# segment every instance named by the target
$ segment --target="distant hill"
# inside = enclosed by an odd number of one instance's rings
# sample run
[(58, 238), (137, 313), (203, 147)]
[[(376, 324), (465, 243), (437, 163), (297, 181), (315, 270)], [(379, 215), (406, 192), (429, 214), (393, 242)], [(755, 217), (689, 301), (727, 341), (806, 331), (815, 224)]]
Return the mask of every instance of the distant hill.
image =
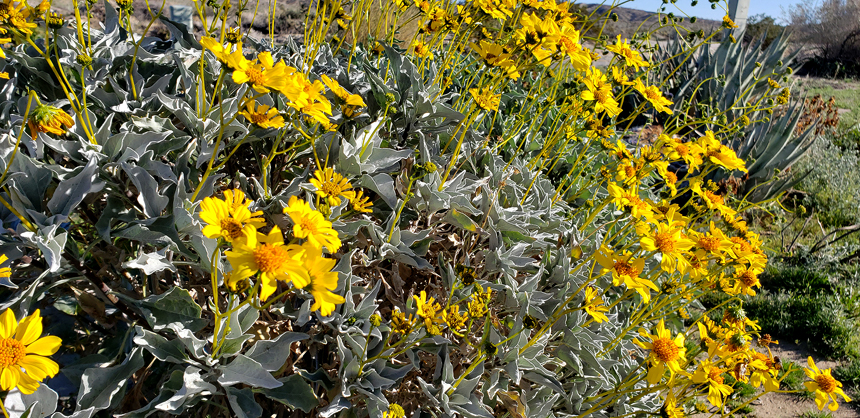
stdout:
[[(613, 13), (618, 14), (618, 21), (614, 22), (610, 21), (604, 33), (613, 37), (618, 34), (620, 34), (625, 37), (630, 37), (633, 33), (652, 30), (659, 26), (658, 20), (661, 15), (657, 13), (624, 7), (612, 7), (607, 5), (599, 4), (581, 4), (590, 12), (596, 11), (595, 16), (604, 16), (611, 8)], [(688, 18), (678, 25), (693, 31), (703, 30), (707, 33), (717, 29), (723, 22), (712, 20), (699, 18), (695, 23), (690, 23)], [(658, 39), (672, 37), (676, 32), (670, 27), (659, 30), (655, 35)]]

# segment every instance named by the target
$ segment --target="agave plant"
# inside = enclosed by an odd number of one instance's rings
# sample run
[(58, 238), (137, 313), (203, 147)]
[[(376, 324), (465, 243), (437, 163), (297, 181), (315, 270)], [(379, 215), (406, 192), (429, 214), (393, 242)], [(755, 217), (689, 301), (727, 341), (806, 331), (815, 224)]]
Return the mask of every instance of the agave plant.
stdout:
[[(788, 169), (811, 147), (815, 137), (815, 123), (797, 129), (804, 112), (803, 98), (791, 98), (779, 83), (791, 73), (790, 66), (798, 52), (786, 53), (790, 34), (784, 32), (765, 48), (765, 37), (746, 45), (728, 36), (714, 49), (697, 48), (687, 40), (676, 38), (667, 45), (656, 47), (656, 61), (665, 63), (655, 70), (656, 79), (665, 80), (664, 88), (672, 93), (675, 99), (675, 112), (689, 119), (709, 116), (714, 124), (734, 128), (727, 144), (737, 152), (738, 156), (748, 162), (748, 173), (739, 178), (739, 173), (720, 173), (714, 176), (713, 181), (727, 181), (734, 176), (739, 185), (737, 192), (749, 202), (756, 203), (775, 198), (801, 180), (803, 176), (793, 176)], [(757, 108), (752, 104), (775, 103), (768, 109)], [(713, 109), (721, 109), (720, 113), (714, 114)]]

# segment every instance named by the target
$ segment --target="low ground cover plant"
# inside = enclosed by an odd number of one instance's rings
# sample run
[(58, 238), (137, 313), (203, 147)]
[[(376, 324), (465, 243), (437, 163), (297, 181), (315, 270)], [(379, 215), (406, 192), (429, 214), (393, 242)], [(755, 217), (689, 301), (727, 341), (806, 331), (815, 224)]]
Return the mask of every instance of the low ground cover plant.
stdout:
[[(0, 322), (3, 368), (0, 378), (7, 413), (62, 417), (181, 415), (258, 417), (266, 414), (375, 417), (436, 416), (684, 416), (688, 403), (703, 399), (717, 416), (744, 410), (760, 394), (728, 408), (735, 381), (777, 392), (787, 372), (767, 349), (774, 341), (745, 315), (740, 295), (755, 296), (767, 261), (759, 237), (740, 216), (757, 203), (726, 192), (714, 179), (742, 178), (749, 170), (727, 140), (746, 126), (770, 122), (766, 115), (780, 108), (783, 88), (768, 74), (752, 74), (763, 99), (741, 109), (713, 107), (693, 116), (683, 115), (646, 74), (666, 62), (650, 61), (645, 40), (585, 38), (580, 34), (610, 18), (569, 14), (567, 2), (315, 2), (305, 21), (305, 36), (281, 44), (244, 36), (240, 12), (257, 4), (197, 2), (202, 34), (162, 18), (164, 3), (147, 9), (171, 31), (169, 40), (145, 37), (130, 30), (131, 1), (106, 4), (104, 24), (91, 20), (87, 2), (70, 22), (53, 13), (49, 4), (6, 3), (0, 22), (7, 35), (0, 98), (2, 186), (3, 313)], [(810, 357), (804, 373), (820, 410), (848, 400), (829, 369), (820, 371)], [(624, 139), (634, 120), (672, 118), (665, 131), (654, 140)], [(726, 301), (684, 324), (705, 295), (729, 294)], [(683, 52), (689, 57), (716, 34), (691, 37)], [(418, 23), (412, 40), (398, 40), (399, 29)], [(593, 65), (601, 51), (614, 57), (607, 69)], [(726, 17), (722, 30), (735, 27)]]

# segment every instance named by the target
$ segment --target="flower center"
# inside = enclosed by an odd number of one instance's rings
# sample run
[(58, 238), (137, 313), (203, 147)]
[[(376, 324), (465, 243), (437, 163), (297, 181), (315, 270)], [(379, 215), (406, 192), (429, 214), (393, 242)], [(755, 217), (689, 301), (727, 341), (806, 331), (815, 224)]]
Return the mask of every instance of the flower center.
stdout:
[(24, 358), (26, 348), (23, 343), (13, 338), (7, 338), (0, 341), (0, 367), (4, 368), (15, 365), (22, 359)]
[(630, 166), (625, 166), (624, 168), (625, 176), (629, 178), (633, 178), (634, 177), (636, 173), (636, 169), (634, 167)]
[(706, 236), (699, 239), (698, 245), (703, 249), (709, 252), (715, 252), (719, 250), (720, 244), (720, 240), (715, 237), (710, 237)]
[(832, 376), (824, 374), (819, 375), (814, 378), (816, 382), (823, 391), (827, 393), (832, 393), (837, 387), (837, 382)]
[(662, 98), (662, 94), (655, 88), (650, 88), (645, 91), (646, 98), (647, 97), (650, 101), (654, 101)]
[(253, 84), (262, 84), (263, 80), (263, 72), (256, 68), (251, 68), (246, 71), (246, 73), (249, 77), (249, 81)]
[(239, 238), (242, 236), (242, 225), (233, 218), (226, 218), (221, 220), (220, 228), (225, 231), (232, 241)]
[(332, 196), (336, 196), (342, 193), (341, 187), (331, 181), (327, 181), (322, 184), (322, 191), (325, 195)]
[(724, 378), (721, 376), (722, 372), (722, 370), (718, 368), (714, 367), (715, 368), (711, 368), (708, 374), (708, 379), (718, 384), (722, 384), (724, 382)]
[(756, 276), (751, 270), (747, 270), (737, 277), (746, 287), (751, 287), (757, 284), (758, 281)]
[(664, 232), (656, 234), (655, 239), (655, 245), (659, 251), (665, 254), (674, 252), (675, 246), (675, 240), (670, 233)]
[(675, 184), (677, 181), (677, 176), (674, 172), (668, 171), (667, 170), (665, 177), (667, 182), (671, 184)]
[(752, 246), (740, 237), (732, 237), (730, 240), (734, 243), (739, 246), (742, 251), (747, 252), (752, 252)]
[(680, 144), (675, 147), (676, 152), (682, 157), (689, 155), (689, 149), (686, 145)]
[(596, 101), (602, 104), (606, 103), (608, 100), (610, 96), (608, 91), (603, 89), (599, 88), (595, 90), (594, 94)]
[(261, 113), (250, 113), (250, 116), (251, 122), (257, 125), (261, 125), (269, 120), (267, 114)]
[(724, 201), (723, 197), (710, 191), (705, 191), (704, 196), (711, 202), (716, 205), (723, 205)]
[(623, 260), (619, 260), (614, 262), (614, 269), (617, 274), (623, 276), (636, 277), (639, 273), (634, 267), (627, 262)]
[(280, 272), (283, 268), (284, 264), (289, 260), (289, 256), (286, 250), (281, 246), (269, 244), (262, 244), (253, 250), (254, 259), (260, 271), (268, 273)]
[(667, 362), (674, 361), (679, 359), (679, 349), (675, 343), (670, 338), (658, 338), (653, 341), (653, 347), (652, 351), (660, 362)]

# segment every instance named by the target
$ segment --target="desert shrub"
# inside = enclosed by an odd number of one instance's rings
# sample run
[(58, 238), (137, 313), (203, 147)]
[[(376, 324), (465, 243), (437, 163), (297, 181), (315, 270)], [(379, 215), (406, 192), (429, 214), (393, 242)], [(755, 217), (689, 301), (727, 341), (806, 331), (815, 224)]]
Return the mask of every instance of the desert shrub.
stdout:
[(804, 74), (835, 77), (840, 76), (856, 77), (860, 72), (856, 71), (860, 68), (860, 25), (857, 18), (860, 14), (860, 2), (853, 0), (824, 0), (820, 2), (798, 3), (788, 8), (786, 17), (792, 30), (796, 32), (799, 39), (803, 39), (806, 45), (814, 49), (815, 53), (813, 58), (804, 63), (800, 71)]
[[(619, 37), (586, 50), (578, 30), (585, 23), (557, 2), (382, 3), (382, 17), (392, 12), (394, 22), (365, 43), (352, 43), (376, 3), (317, 2), (301, 38), (282, 43), (245, 37), (231, 1), (197, 3), (204, 29), (199, 36), (157, 16), (171, 33), (168, 40), (138, 37), (129, 22), (130, 2), (120, 1), (118, 10), (106, 3), (103, 26), (83, 19), (67, 23), (51, 13), (48, 1), (36, 12), (15, 3), (0, 20), (10, 35), (0, 86), (0, 185), (2, 313), (0, 317), (3, 405), (17, 414), (82, 418), (96, 415), (295, 416), (402, 418), (406, 416), (585, 416), (680, 415), (689, 401), (701, 396), (720, 407), (732, 392), (724, 377), (776, 390), (780, 382), (774, 357), (754, 350), (751, 341), (767, 346), (734, 297), (754, 294), (767, 261), (759, 237), (737, 214), (748, 207), (707, 180), (715, 172), (745, 172), (747, 163), (722, 142), (733, 130), (706, 118), (676, 125), (650, 143), (626, 143), (627, 125), (645, 112), (675, 113), (657, 85), (644, 82), (649, 63), (634, 44)], [(721, 319), (683, 324), (702, 297), (717, 294), (733, 298)], [(605, 73), (592, 65), (599, 50), (615, 57)], [(418, 23), (410, 42), (397, 42), (400, 29)], [(639, 109), (623, 116), (619, 102), (635, 100)], [(747, 109), (754, 114), (774, 109), (764, 101)], [(39, 383), (62, 372), (64, 380)], [(749, 400), (731, 404), (746, 411)]]
[(766, 48), (785, 31), (785, 27), (776, 23), (774, 17), (762, 13), (748, 17), (743, 37), (744, 42), (749, 43), (756, 42), (763, 38), (762, 47)]

